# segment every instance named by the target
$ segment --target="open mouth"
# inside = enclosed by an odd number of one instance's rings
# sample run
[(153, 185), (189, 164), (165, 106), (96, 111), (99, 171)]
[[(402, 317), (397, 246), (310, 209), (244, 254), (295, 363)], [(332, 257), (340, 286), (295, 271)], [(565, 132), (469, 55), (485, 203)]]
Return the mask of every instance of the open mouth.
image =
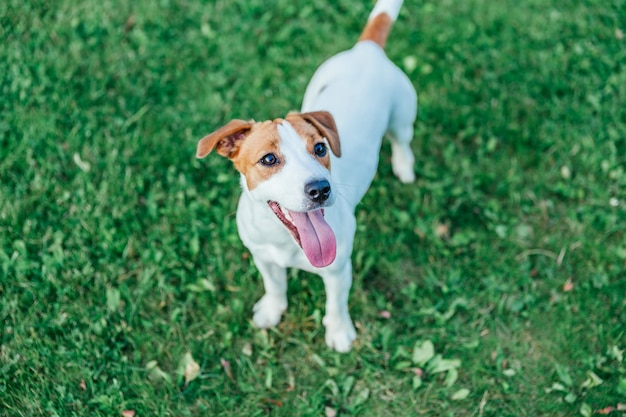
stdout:
[(281, 206), (276, 201), (268, 201), (268, 204), (277, 217), (290, 232), (305, 254), (313, 266), (318, 267), (324, 267), (330, 265), (334, 260), (336, 256), (336, 239), (331, 227), (324, 218), (324, 210), (321, 208), (306, 212), (298, 212), (289, 210)]

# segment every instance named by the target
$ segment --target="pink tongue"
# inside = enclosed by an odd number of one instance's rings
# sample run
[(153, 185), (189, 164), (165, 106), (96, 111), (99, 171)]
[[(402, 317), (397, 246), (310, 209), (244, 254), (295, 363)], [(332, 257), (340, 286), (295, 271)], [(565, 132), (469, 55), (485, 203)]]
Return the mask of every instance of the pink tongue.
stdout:
[(307, 257), (313, 266), (318, 267), (324, 267), (329, 265), (334, 261), (336, 254), (336, 241), (335, 236), (331, 228), (324, 219), (321, 208), (310, 212), (297, 212), (289, 211), (300, 236), (301, 245)]

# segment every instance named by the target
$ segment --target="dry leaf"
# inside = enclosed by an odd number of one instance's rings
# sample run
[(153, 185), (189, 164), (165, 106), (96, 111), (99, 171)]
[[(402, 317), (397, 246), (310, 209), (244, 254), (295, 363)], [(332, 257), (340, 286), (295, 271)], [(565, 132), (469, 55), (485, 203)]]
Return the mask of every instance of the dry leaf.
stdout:
[(283, 405), (283, 403), (281, 401), (269, 398), (263, 398), (262, 401), (266, 403), (271, 404), (274, 406), (278, 407), (282, 407)]
[(134, 417), (135, 415), (135, 411), (133, 410), (126, 410), (122, 411), (122, 416), (125, 417)]
[(380, 317), (387, 319), (391, 318), (391, 312), (385, 310), (380, 312)]
[(435, 235), (439, 238), (445, 240), (449, 238), (450, 234), (449, 225), (441, 223), (440, 223), (435, 226)]
[(80, 383), (79, 384), (79, 388), (84, 391), (88, 390), (87, 389), (86, 383), (84, 379), (81, 379)]
[(325, 409), (325, 413), (326, 417), (336, 417), (337, 413), (336, 410), (333, 409), (329, 407), (326, 407)]
[(146, 370), (148, 374), (148, 378), (152, 380), (164, 380), (169, 383), (171, 380), (171, 376), (166, 373), (158, 366), (158, 362), (155, 360), (153, 360), (148, 362), (145, 366), (145, 370)]
[(197, 378), (199, 374), (200, 368), (199, 364), (194, 360), (190, 352), (187, 352), (183, 358), (183, 362), (185, 366), (184, 369), (185, 386), (187, 386), (189, 383)]
[(253, 348), (251, 344), (252, 343), (245, 343), (242, 349), (242, 353), (246, 356), (250, 357), (253, 353)]
[(615, 408), (611, 406), (609, 406), (602, 409), (596, 411), (597, 414), (601, 414), (603, 415), (610, 414), (613, 410), (614, 412)]
[(234, 382), (234, 379), (232, 373), (230, 362), (222, 358), (221, 357), (220, 361), (223, 368), (226, 374), (230, 380)]
[(136, 19), (134, 14), (131, 14), (127, 19), (125, 23), (124, 28), (125, 32), (129, 32), (130, 31), (134, 28), (136, 23)]
[(572, 291), (574, 289), (574, 285), (571, 279), (567, 279), (563, 286), (563, 291), (566, 292)]

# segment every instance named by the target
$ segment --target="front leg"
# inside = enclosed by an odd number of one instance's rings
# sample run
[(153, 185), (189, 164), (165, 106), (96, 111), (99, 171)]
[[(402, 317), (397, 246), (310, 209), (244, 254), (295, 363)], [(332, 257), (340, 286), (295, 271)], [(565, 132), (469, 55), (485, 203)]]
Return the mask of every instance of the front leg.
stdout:
[(286, 268), (281, 267), (273, 263), (261, 261), (255, 257), (255, 263), (262, 277), (265, 289), (265, 293), (261, 299), (254, 305), (253, 312), (253, 321), (256, 326), (260, 328), (268, 328), (277, 325), (280, 321), (282, 314), (287, 309), (287, 279)]
[(325, 340), (327, 345), (339, 352), (348, 352), (351, 348), (352, 343), (356, 337), (356, 331), (351, 320), (348, 309), (348, 301), (349, 293), (352, 281), (352, 271), (350, 259), (343, 268), (339, 272), (321, 274), (325, 285), (326, 295), (326, 313), (323, 320), (326, 330)]

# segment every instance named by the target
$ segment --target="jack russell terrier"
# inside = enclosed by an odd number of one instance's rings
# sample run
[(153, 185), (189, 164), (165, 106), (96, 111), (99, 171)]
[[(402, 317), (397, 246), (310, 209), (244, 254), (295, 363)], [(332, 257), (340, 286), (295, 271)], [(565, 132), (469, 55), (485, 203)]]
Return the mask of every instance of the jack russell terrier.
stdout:
[(386, 133), (391, 140), (393, 173), (404, 183), (414, 182), (414, 157), (410, 148), (417, 108), (417, 95), (408, 77), (385, 56), (384, 47), (389, 31), (399, 12), (403, 0), (378, 0), (358, 41), (354, 47), (329, 59), (316, 71), (305, 92), (301, 113), (290, 113), (284, 118), (261, 122), (234, 120), (200, 140), (197, 146), (197, 158), (204, 158), (213, 150), (232, 161), (241, 175), (242, 194), (239, 201), (236, 218), (240, 238), (251, 253), (263, 280), (265, 293), (254, 307), (253, 323), (261, 329), (277, 325), (287, 307), (287, 268), (298, 268), (322, 276), (327, 297), (323, 322), (326, 328), (325, 340), (328, 346), (340, 352), (348, 352), (357, 335), (348, 311), (348, 300), (352, 279), (351, 255), (356, 227), (355, 208), (369, 187), (376, 172), (382, 139)]

